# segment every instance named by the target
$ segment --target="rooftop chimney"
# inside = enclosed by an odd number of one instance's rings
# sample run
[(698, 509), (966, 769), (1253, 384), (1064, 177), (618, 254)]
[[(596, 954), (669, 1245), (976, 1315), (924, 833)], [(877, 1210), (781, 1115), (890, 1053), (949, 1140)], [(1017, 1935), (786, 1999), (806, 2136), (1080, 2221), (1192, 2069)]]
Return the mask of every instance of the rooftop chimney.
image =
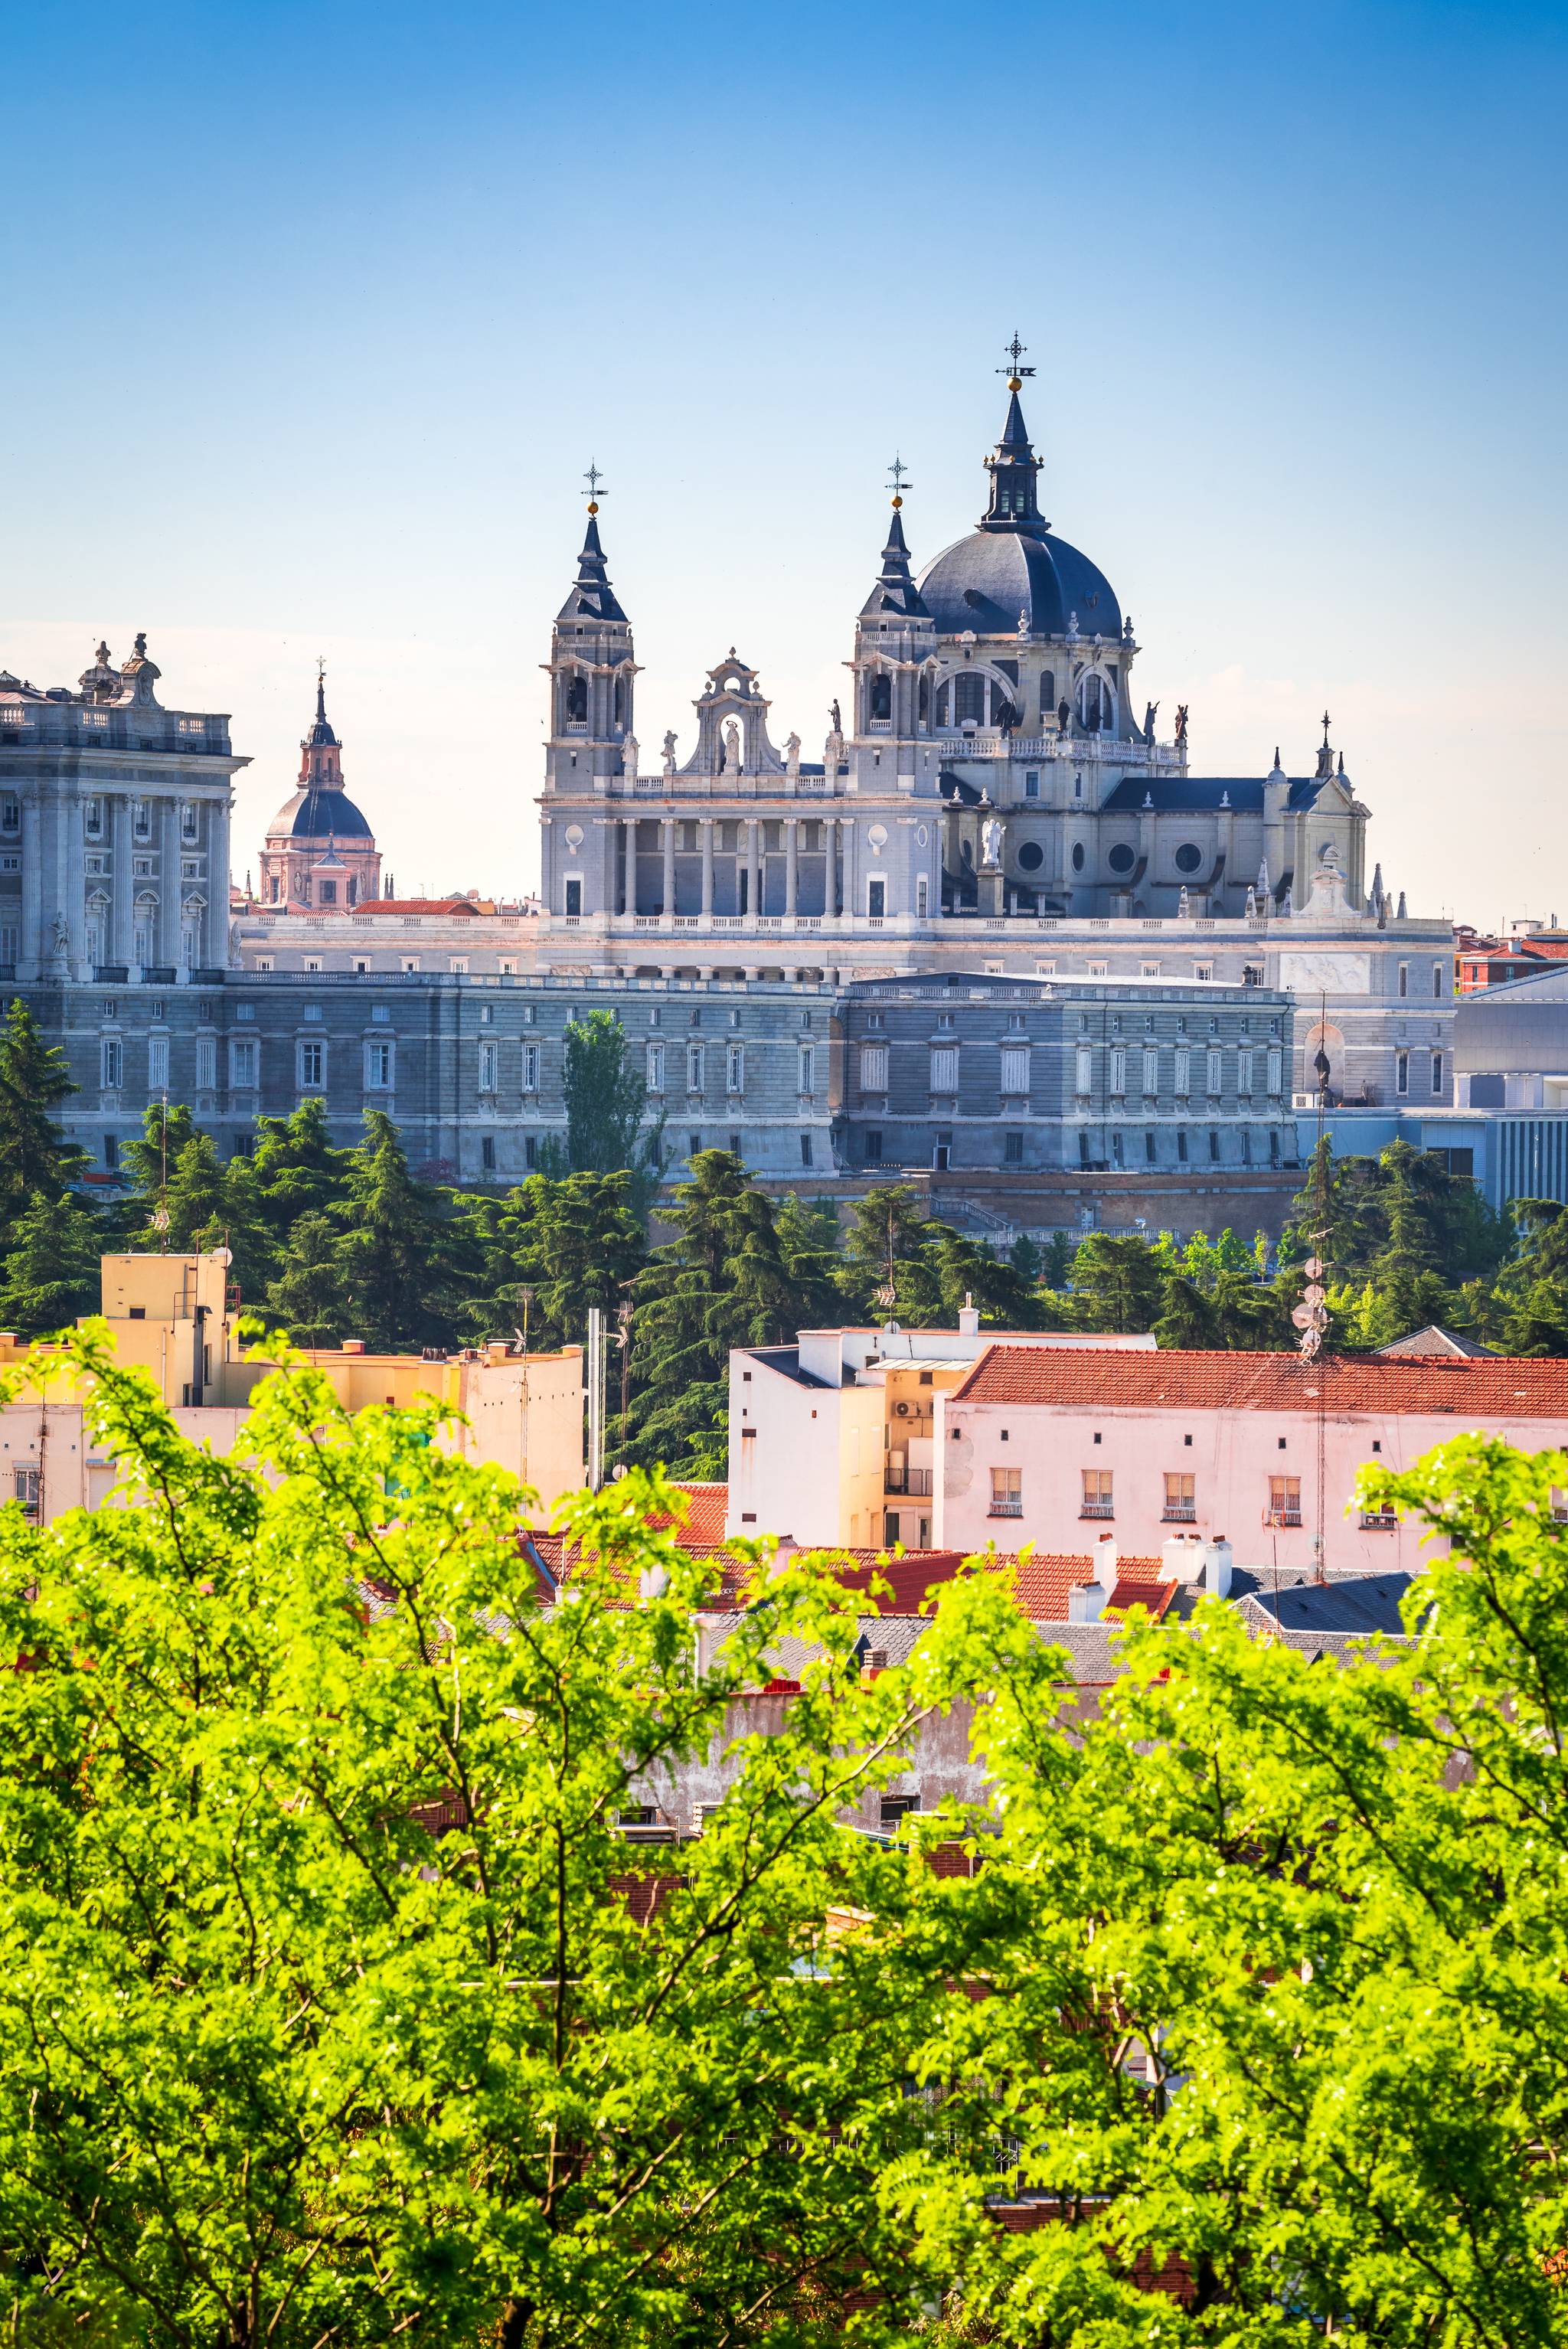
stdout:
[(364, 1355), (366, 1350), (366, 1341), (355, 1339), (347, 1339), (343, 1341), (342, 1351), (346, 1355)]
[(1071, 1586), (1068, 1594), (1068, 1622), (1086, 1623), (1100, 1619), (1110, 1594), (1110, 1588), (1101, 1581)]
[(973, 1305), (972, 1292), (965, 1292), (964, 1306), (960, 1309), (957, 1318), (958, 1333), (963, 1336), (978, 1336), (980, 1328), (980, 1313)]

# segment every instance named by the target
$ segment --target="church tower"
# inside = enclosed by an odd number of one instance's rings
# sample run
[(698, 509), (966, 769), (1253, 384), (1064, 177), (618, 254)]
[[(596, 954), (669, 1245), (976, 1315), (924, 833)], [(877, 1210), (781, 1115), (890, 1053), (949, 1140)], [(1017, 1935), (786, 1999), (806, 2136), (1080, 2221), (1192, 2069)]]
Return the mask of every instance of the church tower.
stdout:
[(300, 745), (302, 754), (296, 790), (268, 827), (260, 860), (263, 903), (282, 911), (337, 911), (377, 899), (380, 889), (380, 856), (369, 822), (345, 791), (340, 744), (325, 709), (325, 671), (318, 673), (315, 716)]
[(545, 901), (557, 914), (575, 916), (601, 910), (613, 902), (612, 826), (587, 811), (635, 779), (638, 748), (634, 730), (635, 664), (630, 624), (613, 589), (598, 530), (598, 471), (591, 466), (587, 526), (575, 580), (555, 620), (549, 664), (551, 707), (542, 831), (542, 883)]
[[(918, 734), (929, 731), (931, 684), (936, 652), (934, 622), (913, 578), (902, 520), (903, 467), (894, 460), (892, 518), (879, 576), (857, 619), (852, 669), (855, 677), (854, 730), (857, 740), (875, 745), (890, 742), (913, 744)], [(913, 771), (913, 756), (895, 762)]]

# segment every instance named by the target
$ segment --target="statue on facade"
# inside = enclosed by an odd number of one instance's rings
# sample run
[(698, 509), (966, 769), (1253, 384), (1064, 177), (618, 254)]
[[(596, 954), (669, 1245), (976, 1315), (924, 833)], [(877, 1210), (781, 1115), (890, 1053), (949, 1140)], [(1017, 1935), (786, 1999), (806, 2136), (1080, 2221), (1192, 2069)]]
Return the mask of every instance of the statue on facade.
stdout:
[(740, 737), (738, 721), (732, 718), (726, 726), (724, 732), (724, 766), (738, 771), (741, 765), (741, 754)]
[(1158, 701), (1152, 700), (1147, 703), (1143, 729), (1143, 737), (1146, 743), (1152, 747), (1155, 741), (1155, 722), (1159, 705)]
[(841, 704), (836, 697), (831, 702), (830, 708), (830, 731), (836, 737), (841, 737), (842, 731)]
[(54, 925), (54, 936), (51, 958), (57, 962), (69, 962), (69, 939), (67, 924), (63, 911), (57, 911)]
[(1078, 642), (1079, 638), (1078, 616), (1076, 610), (1069, 612), (1066, 635), (1066, 639), (1069, 644)]
[(635, 736), (627, 736), (624, 747), (624, 771), (627, 777), (634, 781), (638, 773), (640, 746)]
[(665, 774), (671, 774), (675, 771), (676, 742), (676, 736), (674, 730), (667, 730), (664, 738), (663, 746), (663, 767)]
[(1003, 833), (1003, 827), (1000, 820), (994, 815), (985, 820), (982, 826), (982, 859), (984, 867), (990, 871), (1000, 867)]
[(1027, 609), (1021, 607), (1018, 614), (1016, 627), (1016, 634), (1019, 639), (1027, 639), (1029, 633)]
[(1178, 747), (1185, 746), (1187, 740), (1188, 719), (1188, 704), (1178, 705), (1175, 722), (1174, 741)]
[(1068, 733), (1070, 722), (1070, 704), (1065, 695), (1057, 704), (1057, 716), (1059, 734), (1064, 736)]
[(801, 746), (800, 738), (797, 732), (791, 731), (786, 739), (784, 746), (788, 771), (792, 774), (798, 773), (799, 765), (799, 756)]

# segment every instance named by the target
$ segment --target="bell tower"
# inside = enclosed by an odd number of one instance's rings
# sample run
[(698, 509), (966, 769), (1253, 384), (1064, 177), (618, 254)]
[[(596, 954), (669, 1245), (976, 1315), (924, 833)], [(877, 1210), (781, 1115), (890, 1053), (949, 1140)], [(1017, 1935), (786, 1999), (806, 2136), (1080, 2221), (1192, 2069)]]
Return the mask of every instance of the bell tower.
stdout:
[(934, 623), (912, 576), (902, 516), (906, 473), (900, 458), (890, 467), (892, 511), (879, 577), (857, 619), (854, 657), (856, 738), (862, 740), (907, 742), (929, 731), (931, 678), (936, 652)]
[(621, 772), (624, 749), (634, 734), (634, 664), (630, 625), (610, 583), (598, 528), (600, 475), (591, 465), (587, 526), (576, 579), (554, 623), (549, 671), (552, 681), (549, 781), (556, 789), (581, 787)]

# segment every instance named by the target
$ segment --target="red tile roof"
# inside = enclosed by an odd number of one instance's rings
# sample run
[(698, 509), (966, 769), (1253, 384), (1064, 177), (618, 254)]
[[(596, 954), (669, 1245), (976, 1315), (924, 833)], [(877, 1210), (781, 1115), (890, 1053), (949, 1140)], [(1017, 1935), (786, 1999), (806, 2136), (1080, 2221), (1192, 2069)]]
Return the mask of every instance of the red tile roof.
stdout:
[(951, 1397), (950, 1402), (1040, 1404), (1076, 1409), (1315, 1411), (1321, 1405), (1331, 1414), (1416, 1413), (1459, 1415), (1469, 1421), (1527, 1418), (1568, 1419), (1568, 1359), (1334, 1357), (1309, 1363), (1284, 1352), (1171, 1350), (1139, 1354), (1010, 1346), (988, 1348)]
[[(1121, 1617), (1136, 1606), (1143, 1606), (1157, 1620), (1164, 1616), (1181, 1586), (1177, 1580), (1152, 1580), (1135, 1576), (1119, 1575), (1103, 1611), (1103, 1618)], [(1151, 1564), (1151, 1560), (1129, 1561), (1142, 1566)]]
[(461, 896), (455, 895), (442, 898), (376, 898), (361, 901), (351, 909), (354, 914), (363, 915), (418, 914), (477, 916), (479, 909), (475, 903)]
[[(690, 1548), (724, 1541), (728, 1496), (727, 1482), (677, 1482), (676, 1489), (686, 1496), (689, 1505), (683, 1535), (684, 1545)], [(673, 1529), (675, 1520), (663, 1515), (651, 1517), (649, 1523), (656, 1530)]]

